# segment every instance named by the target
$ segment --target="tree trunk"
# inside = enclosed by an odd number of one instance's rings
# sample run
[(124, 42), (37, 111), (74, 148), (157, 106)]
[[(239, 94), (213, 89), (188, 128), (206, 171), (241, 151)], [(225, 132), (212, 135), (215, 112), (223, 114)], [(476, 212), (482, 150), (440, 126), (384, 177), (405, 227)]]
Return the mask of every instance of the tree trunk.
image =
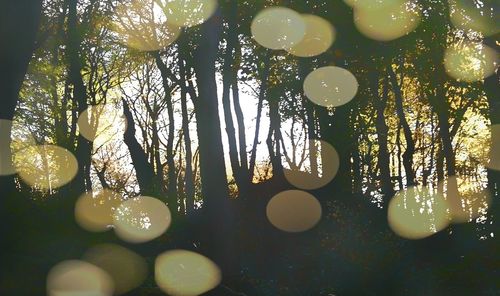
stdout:
[(203, 240), (211, 256), (220, 267), (228, 279), (238, 274), (235, 265), (234, 231), (233, 212), (229, 207), (229, 196), (220, 122), (219, 115), (215, 63), (218, 49), (221, 26), (219, 12), (200, 26), (200, 34), (195, 54), (195, 59), (193, 65), (195, 72), (199, 96), (195, 103), (195, 112), (197, 124), (197, 130), (199, 141), (200, 167), (202, 186), (202, 192), (204, 199), (204, 207), (207, 214), (206, 225), (208, 229)]
[[(3, 1), (0, 5), (0, 38), (1, 41), (0, 46), (0, 102), (2, 107), (0, 109), (0, 120), (7, 120), (6, 122), (0, 121), (0, 170), (5, 170), (5, 174), (13, 171), (12, 164), (11, 149), (10, 151), (12, 121), (19, 97), (19, 93), (34, 50), (34, 46), (39, 24), (41, 13), (42, 1), (32, 0), (20, 0), (18, 1)], [(0, 189), (2, 195), (9, 196), (9, 192), (15, 191), (14, 177), (0, 175)]]
[[(82, 59), (79, 51), (81, 43), (81, 34), (77, 18), (77, 8), (78, 0), (68, 0), (68, 10), (67, 55), (69, 66), (68, 78), (73, 87), (73, 99), (77, 106), (78, 115), (81, 116), (88, 106), (87, 99), (87, 90), (83, 80), (81, 72), (83, 67), (82, 63)], [(91, 161), (92, 143), (80, 134), (77, 139), (76, 156), (79, 162), (79, 169), (74, 181), (74, 189), (78, 193), (82, 193), (86, 191), (90, 191), (92, 187), (90, 176)]]
[(170, 209), (174, 214), (178, 212), (177, 189), (177, 178), (175, 162), (173, 150), (173, 144), (175, 135), (175, 131), (174, 112), (173, 107), (172, 98), (170, 94), (170, 88), (168, 80), (167, 67), (161, 58), (158, 52), (155, 55), (156, 64), (160, 71), (162, 77), (162, 81), (165, 94), (165, 98), (168, 116), (169, 118), (169, 132), (167, 140), (167, 153), (168, 179), (168, 188), (167, 192), (168, 196), (168, 201)]
[(388, 67), (388, 71), (391, 82), (395, 96), (396, 104), (396, 109), (405, 137), (406, 145), (406, 149), (402, 156), (403, 160), (403, 164), (405, 171), (407, 188), (411, 186), (416, 185), (415, 174), (413, 170), (413, 155), (415, 152), (415, 143), (413, 139), (412, 132), (407, 120), (404, 112), (403, 101), (403, 95), (395, 73), (392, 68), (393, 67)]
[[(226, 133), (228, 140), (230, 164), (231, 164), (232, 173), (238, 187), (240, 187), (242, 181), (238, 156), (238, 152), (236, 138), (236, 132), (234, 126), (232, 110), (230, 96), (232, 80), (233, 53), (234, 45), (234, 40), (228, 36), (225, 49), (223, 71), (223, 87), (222, 100), (225, 123)], [(233, 30), (230, 26), (230, 30)]]
[(269, 53), (266, 52), (266, 56), (264, 58), (264, 65), (259, 72), (260, 72), (259, 78), (261, 83), (259, 91), (256, 120), (256, 126), (251, 153), (249, 167), (249, 177), (251, 182), (253, 179), (256, 161), (257, 147), (259, 143), (259, 138), (261, 119), (264, 99), (265, 99), (267, 92), (269, 69), (268, 62), (269, 64)]
[[(189, 126), (189, 117), (187, 107), (187, 92), (185, 86), (186, 75), (185, 70), (184, 61), (179, 57), (179, 70), (181, 79), (181, 83), (183, 83), (185, 87), (181, 87), (181, 96), (182, 128), (184, 136), (185, 154), (185, 159), (186, 163), (185, 168), (185, 178), (186, 206), (186, 210), (189, 215), (194, 211), (194, 196), (195, 192), (194, 183), (194, 179), (192, 165), (192, 153), (191, 140)], [(193, 97), (192, 100), (196, 100)]]
[[(391, 178), (390, 169), (390, 155), (387, 148), (388, 138), (388, 127), (385, 121), (385, 116), (384, 112), (387, 105), (388, 95), (388, 84), (389, 82), (387, 78), (380, 80), (378, 74), (374, 73), (371, 86), (376, 103), (376, 124), (377, 140), (379, 148), (378, 151), (378, 166), (380, 170), (380, 175), (382, 191), (385, 198), (384, 201), (388, 202), (389, 198), (394, 195), (394, 189)], [(379, 95), (379, 82), (383, 83), (383, 91), (382, 96)]]
[(157, 196), (160, 192), (160, 186), (156, 180), (153, 165), (148, 161), (147, 156), (140, 144), (135, 137), (135, 132), (136, 132), (134, 120), (128, 104), (125, 100), (122, 100), (124, 111), (124, 115), (127, 120), (127, 127), (124, 136), (124, 141), (129, 150), (133, 165), (136, 172), (136, 176), (139, 186), (142, 195), (148, 195)]

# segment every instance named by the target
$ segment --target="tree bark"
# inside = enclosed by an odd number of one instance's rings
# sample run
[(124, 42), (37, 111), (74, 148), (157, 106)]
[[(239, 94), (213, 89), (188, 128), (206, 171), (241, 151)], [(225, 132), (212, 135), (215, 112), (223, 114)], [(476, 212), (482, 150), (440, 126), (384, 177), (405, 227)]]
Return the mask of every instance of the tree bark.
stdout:
[(167, 151), (168, 181), (168, 187), (167, 191), (168, 197), (168, 201), (170, 209), (174, 214), (178, 212), (177, 189), (177, 178), (175, 162), (173, 150), (173, 145), (175, 134), (175, 125), (172, 98), (170, 94), (170, 88), (168, 80), (169, 75), (167, 74), (168, 70), (166, 65), (161, 58), (160, 54), (156, 51), (155, 58), (156, 64), (160, 71), (162, 77), (162, 81), (165, 94), (165, 98), (168, 116), (169, 118), (169, 132), (167, 140)]
[[(83, 80), (81, 72), (83, 67), (79, 49), (81, 44), (82, 37), (78, 23), (77, 14), (77, 8), (78, 0), (68, 0), (67, 49), (68, 67), (69, 65), (68, 78), (73, 88), (73, 99), (77, 106), (77, 110), (79, 117), (88, 108), (87, 96), (87, 90)], [(91, 162), (92, 143), (80, 134), (77, 139), (77, 145), (75, 153), (79, 163), (79, 169), (74, 181), (74, 185), (73, 189), (78, 193), (82, 193), (86, 191), (90, 191), (92, 187), (90, 176)]]
[(199, 96), (195, 102), (195, 111), (199, 144), (201, 182), (202, 180), (202, 192), (204, 199), (204, 208), (207, 214), (206, 225), (208, 229), (203, 240), (211, 256), (220, 267), (228, 279), (237, 275), (235, 257), (233, 221), (233, 212), (229, 207), (229, 196), (220, 122), (218, 107), (218, 101), (215, 62), (219, 46), (221, 25), (220, 20), (220, 13), (216, 13), (213, 17), (200, 26), (200, 32), (193, 65), (195, 72)]
[(416, 185), (415, 174), (413, 170), (413, 155), (415, 152), (415, 143), (413, 139), (412, 132), (404, 112), (403, 101), (403, 95), (395, 73), (389, 65), (388, 71), (391, 82), (395, 96), (396, 109), (398, 117), (404, 133), (406, 145), (406, 149), (402, 156), (403, 160), (403, 164), (405, 171), (407, 188), (411, 186)]
[[(385, 115), (384, 113), (387, 105), (388, 95), (388, 84), (389, 82), (387, 78), (380, 80), (379, 76), (375, 73), (371, 78), (372, 82), (371, 88), (376, 102), (376, 124), (377, 140), (379, 148), (378, 151), (378, 166), (380, 170), (380, 175), (382, 191), (385, 198), (384, 201), (388, 201), (394, 194), (394, 189), (391, 178), (390, 169), (390, 157), (387, 146), (388, 140), (388, 127), (385, 121)], [(379, 83), (382, 83), (382, 96), (379, 95)]]
[[(0, 109), (0, 120), (8, 120), (0, 124), (0, 168), (8, 172), (12, 172), (12, 154), (10, 149), (12, 121), (19, 98), (19, 93), (34, 50), (35, 40), (39, 25), (41, 13), (42, 1), (36, 0), (21, 0), (17, 1), (3, 1), (0, 5), (0, 42), (0, 102), (2, 107)], [(13, 175), (5, 176), (0, 175), (0, 191), (7, 196), (15, 189), (14, 179)]]
[[(185, 154), (185, 178), (186, 206), (186, 210), (189, 215), (194, 211), (194, 198), (195, 192), (193, 171), (192, 164), (192, 160), (193, 156), (192, 153), (191, 140), (189, 126), (189, 119), (187, 107), (187, 92), (185, 84), (186, 77), (184, 61), (179, 57), (179, 70), (181, 79), (181, 83), (183, 83), (185, 87), (181, 87), (181, 101), (182, 123), (182, 128), (184, 136)], [(196, 100), (193, 97), (192, 100)]]
[(135, 132), (136, 132), (134, 120), (128, 104), (125, 100), (122, 100), (124, 111), (124, 115), (127, 120), (127, 127), (124, 136), (124, 141), (129, 150), (133, 165), (136, 172), (136, 177), (139, 185), (140, 191), (142, 195), (148, 195), (157, 196), (160, 192), (160, 186), (156, 180), (153, 165), (148, 161), (147, 156), (140, 144), (135, 137)]

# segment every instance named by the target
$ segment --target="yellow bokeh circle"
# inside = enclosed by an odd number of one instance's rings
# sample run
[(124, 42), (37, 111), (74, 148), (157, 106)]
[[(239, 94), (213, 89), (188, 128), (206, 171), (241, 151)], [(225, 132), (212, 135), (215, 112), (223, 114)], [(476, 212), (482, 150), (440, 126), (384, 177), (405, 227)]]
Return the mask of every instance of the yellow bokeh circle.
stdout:
[(94, 195), (92, 192), (83, 194), (77, 201), (75, 205), (75, 220), (81, 227), (89, 231), (96, 232), (108, 231), (113, 225), (113, 212), (122, 204), (122, 197), (117, 193), (111, 190), (104, 189)]
[(113, 17), (112, 30), (117, 34), (119, 41), (131, 48), (141, 51), (154, 51), (163, 49), (176, 41), (181, 32), (181, 28), (167, 21), (167, 18), (159, 2), (151, 0), (130, 0), (126, 1), (121, 1), (116, 8)]
[(421, 17), (418, 8), (409, 6), (407, 3), (395, 3), (379, 6), (368, 6), (356, 7), (354, 10), (354, 22), (357, 29), (364, 35), (372, 39), (380, 41), (391, 41), (406, 35), (414, 30), (419, 25)]
[(36, 145), (17, 151), (14, 155), (14, 163), (17, 171), (22, 180), (31, 186), (40, 190), (47, 191), (58, 188), (70, 182), (76, 176), (78, 169), (78, 161), (72, 153), (66, 149), (55, 145)]
[(169, 295), (188, 296), (200, 295), (213, 289), (221, 282), (221, 272), (218, 266), (210, 259), (200, 254), (191, 251), (183, 250), (171, 250), (160, 255), (156, 258), (155, 265), (155, 279), (158, 286)]
[(328, 107), (337, 107), (345, 104), (352, 100), (356, 94), (359, 86), (356, 78), (351, 72), (343, 68), (332, 66), (328, 66), (326, 67), (318, 68), (309, 74), (304, 81), (304, 92), (307, 98), (317, 105)]
[(276, 50), (289, 49), (301, 42), (305, 35), (306, 31), (306, 23), (300, 14), (291, 9), (283, 7), (276, 6), (274, 7), (267, 8), (258, 13), (252, 21), (251, 28), (252, 35), (256, 42), (262, 46), (267, 48)]
[(85, 111), (81, 113), (78, 119), (78, 127), (81, 135), (90, 141), (93, 141), (95, 146), (100, 146), (113, 140), (121, 140), (125, 131), (127, 126), (127, 122), (121, 109), (111, 104), (101, 104), (99, 105), (95, 105), (88, 107)]
[(114, 211), (113, 218), (114, 230), (118, 237), (125, 241), (133, 243), (140, 243), (152, 240), (163, 234), (169, 228), (171, 221), (171, 214), (169, 209), (165, 203), (155, 198), (146, 196), (139, 197), (130, 199), (125, 201)]
[[(326, 141), (318, 140), (310, 140), (303, 146), (299, 147), (297, 153), (300, 155), (309, 155), (309, 162), (300, 167), (293, 167), (289, 169), (284, 169), (284, 175), (288, 182), (299, 189), (308, 190), (318, 189), (326, 185), (332, 181), (337, 173), (340, 163), (338, 154), (334, 147)], [(316, 164), (316, 168), (314, 169), (311, 164), (311, 158), (314, 157)]]
[(286, 50), (295, 56), (304, 57), (311, 57), (319, 55), (327, 51), (333, 43), (335, 39), (335, 31), (332, 25), (326, 20), (318, 16), (305, 14), (302, 17), (306, 25), (305, 37), (296, 45), (289, 49)]
[(441, 183), (446, 190), (446, 200), (448, 204), (451, 219), (453, 223), (465, 223), (470, 222), (486, 213), (492, 201), (492, 197), (490, 192), (487, 189), (481, 188), (480, 184), (455, 176), (451, 176)]
[(306, 231), (312, 228), (320, 221), (322, 213), (322, 209), (318, 200), (312, 195), (304, 191), (296, 190), (287, 190), (276, 195), (268, 202), (266, 209), (266, 214), (268, 219), (272, 225), (281, 230), (287, 232), (301, 232)]
[(171, 0), (167, 1), (164, 1), (163, 9), (167, 18), (168, 22), (176, 26), (189, 27), (195, 26), (201, 24), (210, 18), (215, 12), (217, 10), (218, 4), (216, 0)]
[(444, 197), (440, 194), (431, 192), (429, 188), (419, 187), (411, 187), (397, 193), (391, 200), (388, 207), (388, 223), (392, 230), (398, 235), (404, 238), (411, 239), (421, 239), (432, 235), (448, 226), (450, 222), (449, 209), (448, 204)]
[(121, 246), (112, 244), (102, 244), (91, 247), (84, 255), (82, 259), (100, 268), (109, 274), (113, 280), (115, 289), (115, 294), (120, 295), (128, 292), (140, 286), (146, 278), (148, 273), (148, 265), (142, 257), (135, 253)]
[(460, 81), (471, 82), (481, 81), (494, 73), (498, 66), (498, 55), (496, 51), (490, 47), (478, 42), (463, 41), (459, 43), (453, 43), (446, 49), (444, 57), (444, 64), (447, 74)]
[(58, 264), (51, 269), (47, 277), (47, 295), (50, 296), (72, 295), (79, 296), (111, 296), (114, 292), (114, 285), (110, 275), (95, 265), (79, 260), (67, 260)]

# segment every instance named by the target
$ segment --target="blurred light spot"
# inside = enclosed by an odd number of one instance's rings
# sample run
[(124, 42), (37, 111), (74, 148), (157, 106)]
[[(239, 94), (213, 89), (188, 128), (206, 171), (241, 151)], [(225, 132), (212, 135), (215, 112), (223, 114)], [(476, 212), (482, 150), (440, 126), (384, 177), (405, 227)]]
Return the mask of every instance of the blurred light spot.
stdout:
[(119, 194), (107, 189), (105, 189), (94, 195), (92, 192), (83, 194), (77, 201), (75, 205), (75, 220), (81, 227), (89, 231), (96, 232), (100, 232), (108, 230), (113, 226), (113, 212), (119, 207), (122, 202), (122, 198)]
[(2, 139), (0, 142), (0, 176), (11, 175), (15, 173), (15, 169), (12, 161), (11, 144), (11, 133), (13, 122), (10, 120), (0, 119), (0, 139)]
[(295, 46), (287, 50), (292, 54), (301, 57), (311, 57), (319, 55), (327, 51), (333, 43), (335, 38), (335, 31), (332, 25), (326, 20), (318, 16), (305, 14), (302, 17), (306, 25), (305, 37)]
[(150, 0), (130, 0), (120, 2), (115, 11), (113, 18), (113, 23), (112, 30), (116, 32), (121, 42), (132, 48), (141, 51), (156, 51), (164, 48), (175, 42), (181, 31), (181, 27), (168, 23), (164, 12), (160, 6), (161, 2)]
[(170, 225), (171, 221), (171, 214), (169, 208), (161, 201), (155, 198), (144, 196), (138, 197), (124, 201), (114, 212), (113, 218), (116, 234), (125, 241), (136, 243), (140, 243), (152, 240), (158, 237), (164, 233)]
[(358, 82), (351, 72), (343, 68), (332, 66), (328, 66), (326, 67), (318, 68), (309, 74), (304, 81), (304, 90), (305, 94), (309, 100), (318, 105), (326, 107), (337, 107), (347, 103), (354, 98), (358, 90)]
[(47, 277), (47, 294), (50, 296), (109, 296), (113, 295), (113, 283), (110, 275), (98, 267), (87, 262), (76, 260), (69, 260), (67, 261), (63, 261), (52, 268)]
[(322, 209), (320, 204), (314, 196), (304, 191), (296, 190), (288, 190), (275, 195), (269, 202), (266, 209), (266, 213), (270, 223), (280, 230), (288, 232), (302, 232), (311, 229), (320, 221), (322, 213)]
[(433, 195), (428, 188), (418, 187), (411, 187), (407, 189), (399, 192), (390, 201), (388, 209), (388, 221), (391, 228), (396, 234), (404, 238), (411, 239), (421, 239), (429, 236), (447, 227), (451, 221), (448, 212), (448, 204), (442, 195), (437, 193)]
[[(339, 166), (339, 157), (337, 152), (333, 146), (327, 142), (320, 140), (309, 140), (305, 146), (299, 147), (297, 153), (300, 155), (304, 155), (309, 156), (309, 162), (307, 168), (304, 164), (301, 168), (284, 169), (285, 177), (289, 183), (298, 188), (306, 190), (311, 190), (320, 188), (331, 182), (337, 173)], [(314, 168), (311, 163), (313, 157), (317, 167)]]
[(480, 184), (462, 179), (455, 176), (451, 176), (446, 179), (446, 198), (451, 216), (452, 222), (457, 223), (466, 223), (474, 220), (482, 215), (485, 215), (492, 201), (492, 197), (489, 191), (481, 188)]
[(405, 0), (343, 0), (346, 4), (354, 8), (364, 8), (369, 9), (378, 8), (382, 8), (385, 6), (398, 5), (402, 4)]
[(372, 39), (380, 41), (390, 41), (406, 35), (415, 29), (420, 24), (420, 15), (417, 7), (410, 5), (410, 2), (404, 3), (393, 2), (386, 5), (362, 6), (354, 8), (354, 22), (357, 29), (366, 36)]
[(162, 290), (170, 295), (194, 296), (202, 294), (216, 287), (221, 282), (221, 272), (217, 265), (208, 258), (200, 254), (185, 250), (174, 250), (165, 252), (157, 257), (155, 264), (155, 281)]
[(49, 191), (53, 189), (58, 188), (70, 182), (76, 176), (78, 168), (78, 162), (74, 155), (69, 151), (61, 147), (53, 145), (36, 145), (15, 152), (14, 157), (14, 163), (17, 171), (24, 182), (31, 186), (44, 191)]
[(450, 8), (450, 18), (453, 25), (457, 28), (465, 30), (472, 30), (477, 32), (481, 32), (484, 36), (491, 36), (500, 33), (500, 18), (498, 14), (498, 0), (482, 0), (480, 8), (475, 1), (465, 0), (449, 0)]
[(491, 125), (490, 129), (491, 133), (491, 143), (489, 155), (489, 162), (487, 165), (488, 168), (495, 170), (500, 170), (500, 124), (494, 124), (496, 125)]
[(176, 26), (189, 27), (195, 26), (201, 24), (210, 18), (215, 12), (217, 8), (218, 4), (216, 0), (173, 0), (165, 1), (163, 0), (162, 3), (164, 3), (163, 8), (168, 22)]
[(112, 244), (101, 244), (93, 247), (86, 252), (84, 256), (84, 260), (99, 267), (110, 275), (113, 280), (115, 288), (115, 294), (120, 295), (128, 292), (138, 287), (143, 283), (147, 276), (148, 270), (147, 264), (143, 258), (137, 254), (121, 246)]
[(493, 49), (479, 42), (475, 42), (463, 41), (465, 42), (455, 43), (451, 45), (446, 49), (444, 59), (444, 65), (448, 75), (460, 81), (471, 82), (480, 81), (493, 74), (498, 65), (497, 62), (497, 52)]
[(93, 141), (95, 146), (98, 147), (113, 140), (119, 140), (123, 138), (123, 135), (126, 129), (127, 123), (126, 119), (123, 115), (121, 109), (111, 104), (103, 104), (99, 105), (94, 105), (87, 108), (78, 118), (78, 127), (81, 135), (90, 141)]
[(289, 49), (301, 42), (306, 32), (306, 24), (300, 14), (291, 9), (283, 7), (271, 7), (263, 10), (256, 15), (251, 24), (251, 32), (256, 42), (262, 46), (267, 48), (276, 50), (285, 49)]

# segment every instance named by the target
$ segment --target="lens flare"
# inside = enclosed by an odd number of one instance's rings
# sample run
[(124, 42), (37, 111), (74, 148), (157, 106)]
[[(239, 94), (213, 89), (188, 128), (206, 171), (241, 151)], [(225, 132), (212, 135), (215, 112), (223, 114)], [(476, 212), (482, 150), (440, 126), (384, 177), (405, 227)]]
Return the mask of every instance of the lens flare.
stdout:
[(306, 24), (302, 16), (293, 10), (288, 8), (275, 6), (263, 10), (256, 15), (251, 24), (251, 33), (256, 42), (262, 46), (267, 48), (276, 50), (285, 49), (289, 49), (301, 42), (305, 35), (306, 31)]
[(304, 191), (296, 190), (287, 190), (289, 191), (284, 191), (274, 196), (267, 205), (266, 214), (270, 223), (280, 230), (287, 232), (303, 232), (312, 228), (320, 221), (322, 213), (322, 209), (318, 200), (312, 195)]
[(49, 191), (60, 187), (70, 182), (76, 176), (78, 169), (78, 162), (74, 155), (69, 151), (61, 147), (53, 145), (36, 145), (20, 150), (14, 153), (14, 164), (19, 175), (24, 182), (33, 187), (43, 191)]
[(472, 182), (456, 176), (452, 176), (446, 179), (446, 181), (441, 183), (446, 185), (446, 198), (453, 223), (465, 223), (470, 222), (483, 215), (486, 213), (492, 201), (491, 193), (475, 182)]
[(487, 165), (487, 167), (494, 170), (499, 170), (500, 172), (500, 124), (493, 124), (495, 125), (491, 125), (490, 129), (491, 133), (491, 142), (489, 154), (489, 161)]
[(143, 283), (147, 276), (148, 270), (147, 264), (143, 258), (137, 254), (121, 246), (112, 244), (101, 244), (93, 247), (86, 252), (84, 256), (84, 260), (100, 268), (109, 274), (113, 280), (115, 288), (115, 294), (120, 295), (128, 292), (138, 287)]
[[(10, 120), (0, 119), (0, 138), (3, 141), (0, 141), (0, 176), (11, 175), (15, 173), (15, 169), (12, 160), (11, 143), (10, 138), (11, 140), (11, 133), (13, 122)], [(3, 140), (8, 139), (10, 140)]]
[(306, 25), (305, 37), (295, 46), (286, 50), (290, 53), (296, 56), (303, 57), (311, 57), (319, 55), (327, 51), (333, 43), (335, 39), (335, 31), (332, 25), (326, 20), (318, 16), (305, 14), (302, 17)]
[(498, 66), (497, 52), (493, 49), (479, 42), (472, 42), (466, 41), (452, 44), (446, 49), (444, 59), (444, 64), (447, 74), (460, 81), (470, 82), (474, 82), (483, 80), (494, 73)]
[(195, 252), (184, 250), (172, 250), (164, 253), (158, 256), (155, 262), (155, 281), (162, 290), (170, 295), (191, 296), (200, 295), (213, 289), (221, 282), (221, 272), (216, 264), (206, 257)]
[(337, 107), (345, 104), (352, 100), (358, 91), (358, 84), (357, 80), (351, 72), (342, 68), (334, 66), (328, 66), (326, 67), (318, 68), (309, 74), (304, 81), (304, 92), (307, 98), (317, 105), (328, 107)]
[(176, 26), (187, 27), (195, 26), (203, 23), (209, 19), (214, 14), (217, 9), (218, 4), (216, 0), (170, 0), (168, 1), (161, 1), (163, 10), (169, 23)]
[(122, 109), (111, 104), (102, 104), (100, 105), (94, 105), (87, 108), (78, 118), (78, 127), (81, 135), (90, 141), (94, 142), (94, 146), (99, 147), (113, 140), (121, 140), (126, 129), (127, 122), (121, 110)]
[(154, 51), (163, 49), (176, 41), (181, 32), (181, 28), (168, 22), (166, 17), (158, 1), (148, 0), (126, 0), (120, 2), (114, 12), (112, 30), (116, 32), (121, 42), (131, 48), (141, 51)]
[(408, 3), (396, 3), (384, 5), (362, 6), (356, 7), (354, 10), (354, 22), (357, 29), (366, 36), (372, 39), (380, 41), (389, 41), (397, 39), (410, 33), (420, 24), (420, 13), (418, 7), (412, 6)]
[(76, 260), (68, 260), (58, 264), (51, 269), (47, 277), (47, 295), (52, 296), (109, 296), (113, 295), (114, 288), (112, 278), (104, 271), (98, 267), (87, 262)]
[(299, 167), (295, 164), (290, 165), (291, 169), (285, 169), (284, 172), (285, 177), (289, 183), (298, 188), (305, 190), (312, 190), (320, 188), (331, 182), (337, 173), (339, 166), (339, 157), (337, 152), (334, 147), (327, 142), (320, 140), (309, 140), (306, 145), (299, 147), (296, 152), (299, 155), (309, 156), (308, 162), (304, 161), (301, 167)]
[(135, 198), (124, 201), (114, 212), (113, 217), (113, 221), (115, 232), (122, 240), (133, 243), (140, 243), (152, 240), (163, 234), (169, 228), (171, 221), (171, 214), (169, 209), (166, 204), (156, 198), (144, 196)]
[(472, 30), (477, 32), (481, 32), (484, 36), (491, 36), (500, 33), (500, 18), (498, 14), (498, 0), (482, 0), (480, 8), (475, 1), (463, 0), (449, 0), (450, 8), (450, 18), (453, 25), (457, 28), (465, 30)]
[(450, 218), (448, 212), (448, 205), (444, 197), (438, 193), (432, 193), (428, 188), (418, 187), (411, 187), (397, 193), (390, 201), (388, 209), (388, 221), (391, 228), (396, 234), (404, 238), (411, 239), (421, 239), (432, 235), (448, 226), (450, 222)]
[(113, 212), (122, 204), (122, 197), (117, 193), (111, 190), (105, 189), (94, 195), (92, 192), (83, 194), (77, 201), (75, 205), (75, 221), (83, 228), (92, 232), (102, 232), (111, 229), (113, 222)]

